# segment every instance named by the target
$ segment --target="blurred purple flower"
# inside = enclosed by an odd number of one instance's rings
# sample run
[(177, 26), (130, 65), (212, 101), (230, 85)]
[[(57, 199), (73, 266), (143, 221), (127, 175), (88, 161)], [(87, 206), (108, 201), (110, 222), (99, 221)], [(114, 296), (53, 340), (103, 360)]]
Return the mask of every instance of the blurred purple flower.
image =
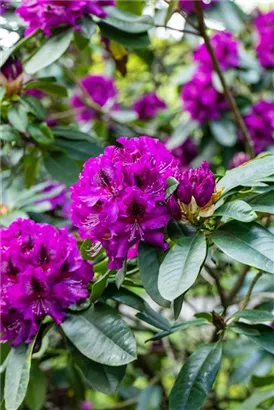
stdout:
[(138, 115), (139, 119), (146, 120), (144, 119), (154, 118), (157, 114), (160, 111), (166, 108), (167, 108), (167, 106), (165, 102), (161, 99), (154, 93), (152, 92), (153, 93), (148, 93), (143, 95), (141, 98), (136, 101), (133, 107), (135, 111)]
[(88, 75), (79, 82), (86, 92), (87, 96), (82, 92), (78, 92), (71, 97), (70, 101), (70, 105), (78, 111), (76, 115), (79, 122), (86, 122), (92, 119), (96, 116), (96, 109), (87, 106), (85, 102), (85, 98), (90, 97), (91, 101), (101, 107), (103, 107), (110, 103), (112, 109), (117, 109), (117, 104), (115, 102), (117, 91), (113, 81), (113, 79), (106, 77), (102, 75)]
[(182, 87), (181, 97), (184, 109), (189, 112), (192, 119), (197, 121), (201, 124), (211, 120), (215, 120), (220, 118), (223, 111), (227, 108), (227, 104), (224, 95), (218, 92), (214, 87), (212, 81), (212, 71), (204, 68), (198, 68), (198, 69), (191, 80)]
[(196, 158), (199, 152), (198, 150), (198, 146), (192, 142), (192, 140), (189, 136), (184, 142), (183, 144), (171, 150), (172, 155), (179, 160), (179, 162), (182, 168), (184, 168), (188, 167), (191, 162)]
[(81, 402), (80, 405), (80, 410), (93, 410), (94, 407), (93, 406), (92, 402), (87, 400), (85, 400)]
[(250, 160), (250, 155), (244, 152), (239, 152), (235, 154), (231, 160), (229, 166), (230, 164), (230, 168), (234, 168), (238, 167), (246, 162)]
[(83, 260), (80, 255), (75, 238), (67, 232), (65, 228), (58, 229), (50, 225), (36, 223), (30, 220), (17, 219), (7, 228), (1, 228), (1, 313), (2, 318), (1, 329), (1, 342), (11, 341), (11, 345), (15, 346), (24, 343), (30, 343), (44, 317), (48, 315), (52, 317), (57, 324), (61, 323), (66, 315), (65, 310), (71, 305), (88, 297), (87, 286), (93, 276), (92, 266)]
[(256, 18), (255, 23), (256, 28), (258, 33), (258, 43), (256, 47), (256, 50), (260, 64), (266, 68), (270, 68), (274, 67), (274, 40), (273, 42), (274, 34), (274, 10), (267, 13), (261, 14)]
[[(225, 31), (217, 33), (210, 38), (211, 44), (215, 51), (216, 56), (223, 70), (230, 68), (239, 67), (239, 43), (233, 36), (230, 32)], [(197, 48), (194, 53), (194, 59), (202, 65), (213, 70), (212, 60), (205, 44), (203, 44)]]
[(27, 35), (38, 29), (42, 30), (49, 37), (52, 33), (52, 29), (57, 27), (66, 25), (74, 27), (75, 29), (79, 29), (79, 19), (85, 15), (90, 13), (102, 18), (106, 17), (107, 13), (105, 12), (104, 7), (109, 6), (115, 6), (115, 0), (23, 0), (22, 5), (17, 8), (17, 12), (26, 23), (29, 23), (25, 33)]

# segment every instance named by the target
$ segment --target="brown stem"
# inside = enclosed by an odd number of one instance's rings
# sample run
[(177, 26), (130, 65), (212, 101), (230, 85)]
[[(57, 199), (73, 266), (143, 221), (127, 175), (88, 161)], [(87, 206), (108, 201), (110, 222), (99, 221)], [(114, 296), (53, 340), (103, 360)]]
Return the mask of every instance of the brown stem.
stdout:
[(204, 266), (205, 269), (208, 273), (214, 280), (216, 285), (219, 296), (220, 296), (221, 302), (224, 308), (226, 307), (227, 302), (225, 293), (221, 285), (218, 274), (215, 270), (211, 268), (207, 265)]
[(197, 0), (195, 3), (195, 10), (196, 14), (199, 24), (199, 31), (204, 40), (206, 46), (210, 55), (213, 65), (214, 69), (218, 75), (220, 80), (223, 87), (224, 93), (227, 101), (233, 114), (235, 121), (238, 126), (245, 141), (246, 151), (253, 159), (255, 155), (254, 150), (254, 145), (249, 133), (238, 108), (234, 98), (228, 86), (227, 85), (215, 53), (210, 41), (205, 24), (203, 10), (201, 6), (201, 1)]

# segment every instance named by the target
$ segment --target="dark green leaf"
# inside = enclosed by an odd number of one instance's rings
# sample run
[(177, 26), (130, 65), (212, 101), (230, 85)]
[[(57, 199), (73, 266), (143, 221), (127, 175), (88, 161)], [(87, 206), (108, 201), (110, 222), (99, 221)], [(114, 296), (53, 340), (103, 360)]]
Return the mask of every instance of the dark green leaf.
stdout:
[(25, 132), (27, 127), (28, 121), (27, 113), (24, 107), (24, 106), (19, 103), (10, 106), (8, 112), (8, 119), (11, 125), (17, 130), (21, 132)]
[(95, 143), (91, 142), (75, 140), (67, 140), (59, 138), (58, 138), (55, 145), (66, 152), (70, 158), (75, 159), (73, 160), (85, 161), (91, 157), (94, 157), (100, 155), (103, 151), (103, 149)]
[(19, 408), (23, 401), (26, 394), (29, 381), (30, 374), (31, 360), (32, 351), (34, 346), (35, 340), (30, 345), (22, 344), (16, 347), (11, 349), (8, 359), (5, 380), (5, 385), (4, 396), (5, 400), (6, 410), (15, 410)]
[(32, 81), (27, 83), (24, 87), (25, 90), (34, 89), (38, 89), (42, 91), (46, 92), (49, 94), (56, 95), (61, 97), (65, 97), (68, 95), (66, 87), (63, 86), (55, 83), (52, 83), (44, 81)]
[(211, 122), (210, 125), (211, 130), (213, 135), (217, 142), (226, 147), (229, 147), (234, 146), (237, 141), (237, 130), (233, 122), (227, 119), (222, 119), (220, 120)]
[(253, 375), (251, 381), (253, 386), (258, 387), (263, 387), (271, 385), (274, 385), (274, 375), (265, 376), (261, 376)]
[(50, 37), (38, 50), (25, 65), (24, 68), (26, 72), (31, 75), (52, 64), (63, 55), (69, 46), (72, 40), (73, 36), (73, 30), (67, 30), (64, 32)]
[(194, 130), (198, 127), (198, 123), (194, 121), (187, 119), (188, 120), (183, 120), (179, 125), (174, 131), (172, 135), (169, 139), (167, 144), (167, 148), (171, 150), (183, 144), (183, 142), (187, 139), (189, 135), (193, 133)]
[(76, 141), (87, 141), (93, 143), (98, 142), (98, 145), (100, 141), (98, 139), (95, 135), (88, 134), (71, 127), (60, 126), (56, 126), (51, 128), (51, 129), (53, 133), (56, 137), (60, 137), (63, 139), (71, 140)]
[(116, 8), (108, 8), (108, 16), (104, 19), (104, 23), (108, 25), (112, 26), (120, 30), (122, 30), (126, 33), (132, 33), (136, 34), (145, 32), (153, 27), (153, 20), (151, 16), (145, 15), (139, 17), (134, 14), (124, 11), (120, 10)]
[(262, 212), (267, 213), (273, 214), (274, 212), (274, 191), (271, 191), (264, 194), (256, 196), (249, 200), (248, 201), (248, 202), (254, 211)]
[(184, 300), (184, 294), (174, 300), (173, 305), (174, 319), (177, 320), (181, 312)]
[(102, 35), (107, 37), (131, 49), (136, 49), (145, 48), (149, 46), (150, 42), (147, 32), (136, 34), (127, 33), (109, 25), (105, 23), (101, 22), (99, 24), (101, 31)]
[(165, 194), (165, 200), (167, 200), (176, 190), (179, 184), (179, 180), (178, 182), (174, 177), (168, 177), (167, 182), (167, 188)]
[(170, 395), (170, 410), (198, 410), (202, 408), (204, 401), (211, 389), (221, 364), (222, 352), (222, 346), (220, 342), (214, 345), (208, 345), (199, 347), (186, 361), (178, 376)]
[(206, 256), (207, 246), (205, 236), (201, 233), (197, 233), (196, 236), (181, 238), (178, 245), (176, 245), (169, 251), (160, 267), (158, 282), (158, 285), (160, 293), (165, 299), (172, 301), (187, 291), (194, 283), (199, 273)]
[(99, 299), (103, 292), (106, 286), (108, 277), (109, 277), (110, 273), (111, 272), (107, 272), (95, 282), (92, 287), (92, 290), (90, 298), (91, 302), (94, 302)]
[(163, 338), (164, 337), (177, 332), (177, 331), (181, 331), (186, 329), (192, 326), (197, 326), (208, 325), (208, 320), (206, 319), (201, 318), (197, 319), (194, 319), (186, 322), (175, 324), (169, 329), (167, 329), (162, 332), (160, 332), (153, 336), (152, 338), (148, 339), (148, 341), (159, 340)]
[(142, 242), (141, 242), (139, 247), (138, 256), (140, 276), (143, 283), (145, 289), (152, 299), (161, 306), (165, 307), (169, 307), (169, 302), (163, 298), (161, 296), (158, 289), (158, 279), (160, 264), (163, 259), (164, 255), (163, 251), (159, 248), (156, 248)]
[(267, 311), (260, 310), (256, 310), (252, 309), (254, 310), (243, 310), (236, 312), (232, 315), (232, 317), (245, 319), (251, 322), (257, 322), (274, 321), (274, 315), (271, 313)]
[(80, 251), (81, 255), (84, 260), (92, 260), (91, 254), (92, 244), (90, 240), (89, 239), (85, 239), (87, 240), (84, 240), (80, 247)]
[(274, 355), (274, 330), (272, 327), (260, 324), (256, 325), (251, 325), (243, 323), (236, 323), (231, 326), (231, 329), (237, 333), (242, 334), (246, 336), (254, 342), (260, 347)]
[(243, 222), (250, 222), (257, 218), (257, 215), (249, 204), (244, 201), (240, 200), (233, 200), (235, 201), (228, 202), (223, 205), (217, 209), (214, 213), (214, 216), (221, 216), (234, 219)]
[(38, 118), (44, 120), (46, 113), (45, 109), (39, 99), (36, 98), (30, 95), (26, 95), (21, 98), (22, 103), (24, 104), (28, 111)]
[(216, 246), (222, 250), (226, 254), (230, 257), (242, 263), (270, 273), (274, 273), (274, 262), (273, 245), (274, 235), (269, 231), (260, 225), (255, 223), (243, 223), (232, 221), (217, 229), (212, 235), (211, 237)]
[(123, 283), (126, 277), (127, 268), (126, 263), (126, 262), (124, 259), (123, 266), (117, 271), (116, 275), (115, 280), (117, 288), (119, 289)]
[(170, 325), (169, 321), (158, 313), (156, 312), (147, 305), (144, 311), (137, 313), (136, 316), (137, 317), (147, 323), (159, 329), (165, 330), (169, 330), (170, 329)]
[(46, 123), (37, 124), (31, 123), (28, 127), (28, 131), (33, 139), (38, 143), (42, 145), (45, 145), (52, 144), (54, 140), (54, 136), (50, 129), (47, 125)]
[(72, 349), (72, 353), (76, 367), (79, 371), (85, 382), (88, 386), (105, 394), (112, 395), (116, 393), (118, 387), (124, 376), (126, 370), (126, 366), (109, 366), (102, 364), (96, 362), (89, 359), (85, 356), (80, 353), (74, 346)]
[(117, 7), (122, 10), (137, 14), (137, 15), (141, 15), (145, 4), (145, 1), (143, 0), (134, 1), (130, 0), (117, 0), (116, 3)]
[(47, 389), (48, 381), (47, 383), (47, 378), (44, 373), (40, 370), (38, 361), (34, 361), (32, 366), (28, 388), (25, 400), (29, 410), (42, 410), (43, 406), (46, 399)]
[(78, 165), (64, 154), (60, 153), (53, 152), (49, 157), (49, 155), (44, 159), (44, 163), (47, 170), (52, 177), (52, 178), (61, 182), (68, 186), (71, 185), (77, 181), (80, 170)]
[(115, 310), (106, 305), (96, 304), (81, 314), (73, 315), (69, 315), (61, 325), (66, 335), (69, 339), (76, 347), (80, 352), (90, 359), (102, 364), (117, 366), (123, 365), (133, 361), (136, 357), (136, 343), (133, 334), (126, 324)]

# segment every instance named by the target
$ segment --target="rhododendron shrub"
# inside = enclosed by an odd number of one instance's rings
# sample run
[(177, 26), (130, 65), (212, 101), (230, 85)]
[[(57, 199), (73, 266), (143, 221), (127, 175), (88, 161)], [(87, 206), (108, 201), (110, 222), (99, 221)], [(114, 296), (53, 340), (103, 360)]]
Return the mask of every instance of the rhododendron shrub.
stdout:
[(273, 6), (269, 3), (211, 0), (150, 2), (126, 0), (25, 0), (19, 1), (0, 1), (2, 45), (0, 84), (1, 193), (0, 206), (0, 333), (2, 389), (1, 410), (82, 410), (119, 408), (131, 410), (273, 410), (274, 328), (273, 302), (274, 246), (274, 191)]

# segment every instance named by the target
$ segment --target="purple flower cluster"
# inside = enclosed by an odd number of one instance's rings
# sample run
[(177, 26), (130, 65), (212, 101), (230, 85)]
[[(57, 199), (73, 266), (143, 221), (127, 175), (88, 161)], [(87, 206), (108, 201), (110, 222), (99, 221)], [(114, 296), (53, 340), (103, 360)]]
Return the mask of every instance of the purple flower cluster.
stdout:
[(84, 100), (85, 97), (89, 96), (92, 102), (101, 107), (103, 107), (110, 103), (111, 108), (114, 109), (118, 106), (115, 103), (115, 98), (117, 94), (116, 88), (112, 79), (101, 75), (89, 75), (80, 80), (81, 87), (85, 90), (86, 94), (85, 96), (83, 92), (79, 92), (72, 96), (70, 100), (70, 104), (73, 108), (77, 110), (77, 118), (79, 122), (86, 122), (92, 120), (96, 115), (96, 109), (87, 106)]
[(133, 107), (135, 111), (138, 115), (139, 119), (144, 120), (148, 119), (153, 118), (157, 115), (158, 112), (166, 108), (167, 108), (167, 104), (154, 93), (152, 92), (150, 93), (144, 94), (141, 98), (136, 101)]
[[(199, 152), (198, 151), (198, 146), (194, 143), (190, 137), (188, 137), (184, 142), (183, 144), (171, 150), (172, 155), (178, 160), (181, 167), (181, 168), (185, 168), (189, 166), (189, 165), (197, 156)], [(167, 139), (166, 144), (168, 141)]]
[(168, 207), (170, 212), (174, 219), (179, 220), (182, 218), (182, 212), (184, 215), (184, 209), (188, 210), (181, 205), (188, 205), (192, 204), (196, 213), (197, 207), (202, 208), (206, 207), (210, 202), (215, 191), (215, 187), (216, 185), (214, 175), (211, 171), (209, 165), (205, 160), (198, 168), (185, 170), (175, 177), (179, 182), (178, 187), (174, 194), (168, 200)]
[(40, 28), (49, 37), (52, 33), (52, 29), (61, 26), (66, 25), (71, 26), (78, 30), (79, 26), (79, 19), (87, 14), (93, 14), (101, 18), (108, 16), (104, 8), (107, 6), (115, 6), (115, 0), (23, 0), (21, 6), (17, 8), (17, 12), (26, 23), (29, 23), (25, 33), (27, 35)]
[(227, 104), (224, 95), (218, 92), (214, 87), (212, 80), (213, 71), (200, 67), (196, 72), (191, 80), (182, 88), (181, 97), (184, 109), (189, 112), (192, 119), (197, 121), (201, 124), (211, 120), (216, 120), (220, 118), (223, 111), (227, 108)]
[[(239, 67), (239, 43), (233, 36), (230, 32), (223, 31), (225, 32), (219, 32), (212, 36), (210, 40), (211, 44), (214, 49), (215, 53), (220, 65), (223, 70), (230, 68)], [(205, 44), (203, 44), (197, 48), (194, 53), (194, 58), (200, 65), (204, 66), (213, 70), (213, 66), (211, 58), (209, 53)]]
[(37, 332), (39, 325), (45, 316), (50, 315), (58, 325), (65, 319), (65, 309), (88, 296), (87, 286), (93, 276), (92, 266), (83, 261), (78, 250), (75, 238), (67, 232), (65, 228), (59, 229), (47, 224), (39, 224), (29, 220), (17, 219), (7, 228), (1, 230), (1, 342), (10, 341), (13, 347), (24, 342), (29, 343)]
[(255, 21), (255, 25), (257, 30), (258, 36), (258, 43), (256, 49), (257, 54), (261, 65), (266, 68), (274, 68), (274, 40), (273, 42), (274, 34), (274, 9), (269, 12), (264, 14), (260, 14)]
[[(195, 7), (194, 2), (193, 0), (180, 0), (179, 3), (179, 7), (188, 14), (192, 13), (195, 11)], [(213, 0), (209, 3), (203, 2), (201, 3), (202, 7), (204, 10), (210, 7), (216, 0)]]
[(260, 153), (268, 146), (273, 145), (274, 141), (274, 103), (270, 101), (262, 100), (253, 105), (249, 113), (244, 118), (247, 127), (250, 135), (254, 143), (256, 153)]
[(100, 242), (105, 249), (109, 258), (109, 269), (119, 269), (127, 257), (129, 250), (140, 241), (146, 242), (165, 249), (166, 245), (164, 241), (164, 228), (170, 218), (167, 208), (164, 202), (165, 197), (166, 179), (174, 173), (178, 163), (171, 154), (160, 141), (149, 137), (130, 138), (121, 138), (117, 140), (122, 147), (108, 146), (102, 155), (88, 160), (85, 164), (79, 180), (71, 189), (72, 207), (72, 220), (75, 226), (79, 228), (79, 233), (82, 238), (88, 238), (95, 243)]

